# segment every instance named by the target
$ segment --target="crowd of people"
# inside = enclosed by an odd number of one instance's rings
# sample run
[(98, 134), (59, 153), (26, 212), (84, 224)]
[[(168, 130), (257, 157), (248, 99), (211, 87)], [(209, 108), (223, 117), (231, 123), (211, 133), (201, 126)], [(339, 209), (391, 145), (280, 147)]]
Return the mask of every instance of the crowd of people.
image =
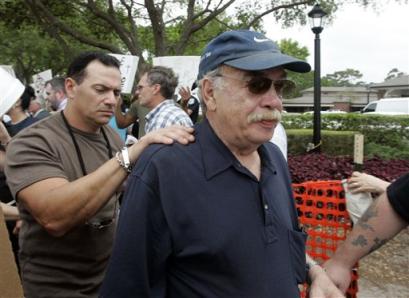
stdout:
[[(380, 195), (362, 217), (332, 258), (323, 264), (317, 264), (306, 252), (306, 235), (299, 225), (286, 158), (286, 134), (280, 123), (283, 91), (291, 82), (287, 77), (287, 71), (305, 73), (311, 70), (309, 63), (281, 53), (275, 43), (260, 33), (247, 30), (236, 30), (223, 33), (208, 43), (202, 54), (197, 79), (191, 88), (186, 86), (177, 90), (178, 79), (173, 70), (160, 65), (141, 71), (129, 109), (122, 110), (120, 63), (114, 56), (98, 52), (84, 52), (72, 61), (64, 78), (56, 77), (45, 83), (45, 105), (39, 101), (31, 87), (19, 88), (13, 105), (5, 112), (10, 120), (0, 124), (0, 176), (3, 213), (10, 224), (9, 229), (26, 297), (299, 297), (299, 284), (308, 281), (310, 297), (343, 297), (350, 281), (351, 267), (362, 257), (378, 248), (409, 224), (408, 174), (390, 184), (375, 177), (355, 172), (348, 181), (351, 192), (368, 191)], [(127, 144), (108, 123), (113, 116), (119, 129), (134, 127), (128, 132), (138, 140)], [(199, 103), (204, 119), (198, 123)], [(196, 87), (198, 98), (191, 94)], [(10, 205), (13, 201), (17, 202), (17, 208)]]

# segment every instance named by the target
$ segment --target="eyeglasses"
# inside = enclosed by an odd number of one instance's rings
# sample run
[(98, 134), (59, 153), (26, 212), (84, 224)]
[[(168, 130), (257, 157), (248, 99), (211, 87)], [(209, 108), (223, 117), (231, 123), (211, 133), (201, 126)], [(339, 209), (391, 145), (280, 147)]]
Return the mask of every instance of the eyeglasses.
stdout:
[(137, 91), (141, 91), (144, 87), (147, 87), (142, 85), (137, 85), (136, 89)]
[(237, 80), (246, 82), (246, 86), (250, 92), (256, 95), (260, 95), (264, 94), (270, 90), (273, 85), (275, 91), (280, 98), (285, 94), (287, 94), (295, 89), (295, 83), (288, 79), (283, 79), (273, 80), (267, 77), (261, 76), (254, 76), (249, 79), (241, 78), (230, 76), (223, 74), (219, 74), (218, 76)]

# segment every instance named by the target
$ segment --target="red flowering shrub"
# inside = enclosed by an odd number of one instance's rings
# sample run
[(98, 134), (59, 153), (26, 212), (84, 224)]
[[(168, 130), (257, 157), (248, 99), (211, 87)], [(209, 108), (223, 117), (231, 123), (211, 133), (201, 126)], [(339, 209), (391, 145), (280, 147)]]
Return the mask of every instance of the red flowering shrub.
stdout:
[[(290, 155), (288, 157), (288, 163), (293, 183), (300, 183), (308, 181), (329, 180), (339, 180), (350, 177), (354, 169), (352, 157), (338, 156), (329, 156), (324, 154), (312, 153), (313, 154), (297, 155), (298, 156)], [(364, 160), (363, 172), (370, 174), (387, 181), (391, 181), (408, 172), (409, 172), (409, 160), (383, 160), (377, 157), (369, 158)]]

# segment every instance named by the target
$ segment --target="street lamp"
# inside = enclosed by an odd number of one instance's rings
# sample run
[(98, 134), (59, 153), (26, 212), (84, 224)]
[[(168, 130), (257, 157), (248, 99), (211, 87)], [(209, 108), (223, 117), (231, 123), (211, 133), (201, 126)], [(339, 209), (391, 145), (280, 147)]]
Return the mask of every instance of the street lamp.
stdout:
[(324, 17), (328, 14), (323, 11), (318, 3), (314, 5), (312, 10), (307, 14), (310, 19), (310, 25), (312, 30), (315, 35), (315, 41), (314, 50), (315, 54), (314, 59), (314, 111), (313, 134), (313, 144), (314, 146), (312, 150), (315, 152), (320, 152), (321, 150), (321, 89), (320, 64), (320, 39), (319, 35), (323, 29), (323, 25)]

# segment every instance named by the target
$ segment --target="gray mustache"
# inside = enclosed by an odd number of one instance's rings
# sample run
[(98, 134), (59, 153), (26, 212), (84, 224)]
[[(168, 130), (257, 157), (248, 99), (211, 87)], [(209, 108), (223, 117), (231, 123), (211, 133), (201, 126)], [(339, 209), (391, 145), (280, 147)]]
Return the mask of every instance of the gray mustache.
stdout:
[(281, 121), (282, 116), (280, 111), (276, 109), (274, 109), (274, 110), (262, 113), (254, 113), (249, 115), (248, 118), (248, 123), (258, 122), (266, 120), (271, 121)]

